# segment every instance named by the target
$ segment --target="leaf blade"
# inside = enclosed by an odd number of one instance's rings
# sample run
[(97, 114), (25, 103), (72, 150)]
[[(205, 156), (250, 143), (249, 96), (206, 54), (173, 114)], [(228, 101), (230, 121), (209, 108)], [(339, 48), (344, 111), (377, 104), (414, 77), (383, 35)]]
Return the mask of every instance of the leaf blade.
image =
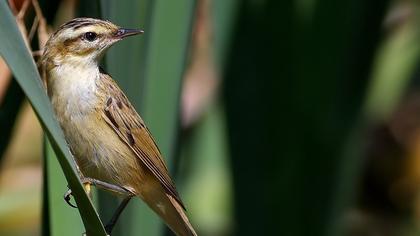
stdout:
[(52, 114), (53, 114), (49, 101), (44, 91), (35, 63), (30, 54), (19, 31), (14, 18), (7, 5), (6, 1), (0, 1), (0, 53), (10, 68), (19, 84), (28, 98), (38, 117), (44, 130), (48, 136), (57, 155), (59, 163), (72, 190), (85, 226), (87, 234), (92, 235), (106, 235), (104, 228), (97, 214), (85, 192), (76, 173), (75, 165), (69, 152), (62, 132)]

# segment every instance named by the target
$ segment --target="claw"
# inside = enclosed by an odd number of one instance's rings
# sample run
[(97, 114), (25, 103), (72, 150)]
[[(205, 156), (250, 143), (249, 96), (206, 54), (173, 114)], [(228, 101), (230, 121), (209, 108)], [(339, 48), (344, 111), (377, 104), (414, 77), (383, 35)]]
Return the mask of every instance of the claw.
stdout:
[(78, 207), (74, 205), (70, 202), (72, 193), (71, 189), (67, 189), (69, 190), (64, 194), (64, 199), (67, 203), (69, 205), (74, 208), (76, 208)]

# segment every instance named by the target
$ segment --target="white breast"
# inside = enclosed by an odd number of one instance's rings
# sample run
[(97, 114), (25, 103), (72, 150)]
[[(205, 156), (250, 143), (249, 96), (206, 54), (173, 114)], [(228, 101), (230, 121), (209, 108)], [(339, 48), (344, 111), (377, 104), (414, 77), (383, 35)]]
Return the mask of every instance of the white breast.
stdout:
[(99, 70), (96, 64), (77, 65), (69, 64), (58, 66), (50, 73), (52, 83), (51, 84), (53, 91), (53, 95), (51, 99), (56, 112), (70, 120), (79, 118), (89, 112), (92, 112), (94, 106), (97, 102), (96, 93), (97, 86), (96, 85), (96, 81), (99, 77)]
[(50, 91), (50, 97), (56, 117), (62, 128), (67, 142), (72, 150), (78, 164), (84, 168), (87, 166), (96, 166), (97, 164), (95, 149), (91, 141), (96, 135), (97, 129), (93, 119), (98, 100), (96, 93), (97, 88), (96, 81), (99, 77), (99, 68), (96, 66), (89, 66), (89, 64), (73, 66), (72, 64), (63, 65), (55, 67), (49, 74), (48, 88)]

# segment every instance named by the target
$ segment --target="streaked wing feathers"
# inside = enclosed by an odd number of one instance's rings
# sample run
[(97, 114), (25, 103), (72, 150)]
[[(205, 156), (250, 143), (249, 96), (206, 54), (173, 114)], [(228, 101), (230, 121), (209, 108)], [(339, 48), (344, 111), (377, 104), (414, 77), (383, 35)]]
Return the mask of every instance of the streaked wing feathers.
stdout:
[(106, 81), (108, 93), (111, 95), (107, 98), (105, 106), (103, 110), (103, 117), (108, 124), (133, 151), (137, 156), (159, 181), (167, 192), (169, 194), (177, 200), (181, 206), (185, 209), (184, 205), (181, 200), (175, 187), (173, 182), (169, 176), (167, 167), (162, 159), (161, 154), (150, 132), (141, 118), (129, 102), (127, 98), (112, 79), (107, 74), (101, 74), (102, 81)]

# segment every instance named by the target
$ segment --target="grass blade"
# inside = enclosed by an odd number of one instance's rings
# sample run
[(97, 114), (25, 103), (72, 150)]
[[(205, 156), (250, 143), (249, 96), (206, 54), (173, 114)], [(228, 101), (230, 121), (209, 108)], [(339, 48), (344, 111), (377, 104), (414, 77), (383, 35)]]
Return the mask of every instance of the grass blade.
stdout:
[(75, 209), (68, 206), (66, 202), (64, 202), (63, 197), (64, 191), (66, 191), (66, 179), (61, 171), (57, 171), (60, 167), (55, 154), (50, 144), (47, 141), (45, 147), (46, 164), (47, 180), (47, 184), (48, 188), (47, 190), (49, 206), (49, 215), (50, 219), (49, 226), (50, 235), (58, 236), (61, 235), (79, 235), (83, 230), (83, 225), (81, 220)]
[(88, 235), (105, 235), (105, 231), (101, 222), (97, 214), (85, 192), (76, 173), (75, 166), (64, 139), (62, 132), (53, 116), (51, 106), (42, 86), (39, 74), (30, 53), (25, 45), (14, 18), (9, 9), (5, 1), (0, 1), (0, 53), (12, 71), (22, 89), (28, 98), (38, 117), (57, 155), (60, 164), (66, 178), (73, 192), (77, 205)]

